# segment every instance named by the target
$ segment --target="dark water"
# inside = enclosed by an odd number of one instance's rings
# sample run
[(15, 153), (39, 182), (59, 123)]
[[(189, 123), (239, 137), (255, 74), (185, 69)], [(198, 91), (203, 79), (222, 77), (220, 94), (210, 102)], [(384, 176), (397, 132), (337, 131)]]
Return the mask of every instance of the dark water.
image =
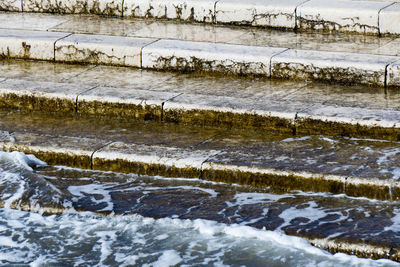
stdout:
[[(399, 264), (386, 260), (375, 261), (339, 253), (334, 255), (314, 247), (302, 238), (290, 236), (283, 233), (315, 231), (324, 232), (328, 237), (344, 235), (356, 227), (350, 223), (364, 216), (365, 222), (384, 222), (374, 226), (375, 230), (365, 237), (390, 233), (393, 240), (397, 238), (395, 233), (400, 232), (400, 213), (397, 208), (398, 204), (314, 193), (259, 191), (247, 187), (213, 183), (192, 179), (168, 179), (161, 177), (149, 177), (105, 172), (80, 170), (63, 167), (47, 167), (33, 157), (20, 153), (0, 152), (0, 179), (1, 201), (5, 207), (0, 209), (0, 265), (26, 266), (182, 266), (395, 266)], [(332, 227), (332, 223), (342, 224), (349, 228)], [(63, 212), (57, 215), (44, 215), (53, 211)], [(17, 209), (28, 209), (36, 212), (21, 211)]]

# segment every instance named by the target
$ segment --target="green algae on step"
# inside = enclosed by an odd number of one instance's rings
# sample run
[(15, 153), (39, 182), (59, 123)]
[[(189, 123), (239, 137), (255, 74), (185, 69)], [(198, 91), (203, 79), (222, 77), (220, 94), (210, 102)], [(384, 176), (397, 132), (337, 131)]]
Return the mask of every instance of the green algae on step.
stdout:
[[(4, 112), (2, 116), (0, 127), (4, 132), (1, 145), (4, 150), (32, 153), (51, 164), (60, 164), (78, 167), (174, 177), (194, 177), (223, 182), (245, 184), (263, 188), (268, 187), (286, 190), (290, 189), (321, 192), (344, 193), (353, 196), (361, 196), (379, 199), (395, 200), (400, 199), (400, 185), (398, 181), (398, 166), (399, 155), (396, 142), (355, 139), (337, 138), (325, 136), (316, 136), (294, 137), (289, 134), (246, 132), (211, 128), (195, 135), (196, 127), (180, 126), (167, 126), (153, 122), (119, 122), (112, 119), (96, 120), (83, 117), (65, 116), (52, 117), (47, 121), (46, 115), (12, 112)], [(146, 128), (140, 124), (149, 124)]]
[(399, 141), (399, 119), (398, 102), (400, 98), (399, 92), (393, 89), (332, 85), (304, 82), (271, 80), (260, 78), (254, 79), (210, 76), (195, 74), (188, 75), (149, 71), (107, 66), (82, 66), (40, 62), (29, 62), (18, 60), (0, 61), (1, 74), (4, 78), (0, 82), (0, 104), (4, 107), (21, 109), (109, 116), (129, 120), (134, 119), (231, 128), (242, 128), (258, 130), (271, 130), (289, 133), (343, 135), (352, 137), (374, 138)]

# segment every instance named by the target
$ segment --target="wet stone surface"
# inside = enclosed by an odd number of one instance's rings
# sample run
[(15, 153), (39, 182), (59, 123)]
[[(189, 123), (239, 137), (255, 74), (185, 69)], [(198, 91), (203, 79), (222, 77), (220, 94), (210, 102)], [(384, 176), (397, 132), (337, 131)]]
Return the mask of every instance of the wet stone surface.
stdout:
[[(2, 110), (1, 114), (0, 129), (10, 133), (14, 140), (5, 140), (5, 149), (19, 150), (35, 154), (50, 163), (77, 166), (77, 156), (71, 156), (71, 163), (67, 161), (69, 150), (74, 155), (81, 155), (85, 157), (85, 167), (91, 166), (97, 169), (176, 177), (199, 177), (215, 181), (257, 186), (261, 188), (270, 187), (284, 189), (293, 189), (320, 192), (345, 193), (351, 195), (390, 200), (396, 200), (400, 198), (399, 185), (399, 151), (398, 142), (394, 142), (314, 135), (310, 136), (295, 135), (291, 133), (244, 131), (219, 128), (186, 126), (164, 123), (148, 122), (128, 120), (116, 120), (112, 118), (54, 114), (50, 116), (45, 114)], [(85, 145), (85, 153), (80, 152), (80, 139)]]
[[(87, 210), (107, 214), (111, 212), (118, 214), (138, 214), (148, 217), (160, 218), (169, 217), (184, 219), (206, 219), (229, 224), (233, 223), (271, 230), (280, 230), (288, 234), (300, 236), (310, 239), (322, 239), (327, 238), (349, 244), (358, 244), (379, 245), (385, 251), (400, 248), (400, 236), (397, 232), (400, 226), (398, 203), (347, 197), (343, 195), (338, 195), (310, 193), (303, 193), (295, 191), (283, 193), (278, 191), (266, 190), (259, 190), (245, 186), (230, 186), (225, 184), (208, 182), (197, 179), (186, 179), (182, 178), (172, 179), (161, 177), (138, 176), (130, 174), (121, 174), (109, 172), (87, 171), (62, 167), (39, 167), (34, 175), (45, 181), (48, 185), (54, 186), (63, 193), (62, 197), (70, 201), (70, 205), (79, 210)], [(27, 183), (27, 186), (35, 187), (37, 185)], [(37, 191), (44, 190), (39, 185)], [(381, 255), (382, 258), (390, 255)]]

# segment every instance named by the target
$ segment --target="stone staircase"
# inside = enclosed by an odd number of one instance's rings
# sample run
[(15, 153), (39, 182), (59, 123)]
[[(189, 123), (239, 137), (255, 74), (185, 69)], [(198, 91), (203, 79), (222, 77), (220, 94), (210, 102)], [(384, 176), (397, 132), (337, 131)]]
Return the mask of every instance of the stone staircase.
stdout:
[[(92, 169), (168, 177), (181, 177), (252, 186), (256, 190), (266, 189), (275, 190), (277, 201), (270, 205), (281, 205), (280, 194), (291, 194), (300, 202), (311, 197), (318, 203), (315, 209), (339, 212), (360, 204), (370, 215), (345, 216), (341, 220), (324, 218), (329, 223), (315, 231), (314, 225), (322, 224), (321, 217), (311, 225), (296, 224), (295, 219), (307, 221), (307, 217), (294, 218), (283, 230), (287, 234), (302, 236), (315, 245), (333, 252), (345, 252), (363, 257), (400, 259), (400, 233), (389, 223), (398, 224), (397, 206), (400, 196), (400, 110), (400, 74), (399, 3), (383, 1), (256, 1), (243, 3), (238, 1), (122, 1), (102, 0), (81, 1), (5, 1), (0, 5), (0, 39), (0, 134), (0, 147), (6, 151), (20, 151), (33, 154), (50, 164)], [(255, 226), (282, 230), (281, 226), (268, 222)], [(356, 227), (364, 222), (368, 222), (361, 233)], [(375, 204), (385, 210), (384, 216), (374, 208)], [(285, 206), (301, 205), (285, 199)], [(335, 197), (346, 199), (334, 205)], [(337, 228), (341, 234), (331, 234)]]

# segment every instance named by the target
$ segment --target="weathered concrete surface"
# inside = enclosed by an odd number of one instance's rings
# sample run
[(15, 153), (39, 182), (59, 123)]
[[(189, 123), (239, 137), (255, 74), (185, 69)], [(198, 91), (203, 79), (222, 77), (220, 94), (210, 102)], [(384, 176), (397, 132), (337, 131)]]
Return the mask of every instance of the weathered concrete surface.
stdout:
[(216, 2), (216, 23), (222, 23), (257, 26), (265, 26), (294, 29), (296, 25), (296, 7), (306, 1), (304, 0), (298, 0), (294, 1), (286, 0), (282, 1), (276, 0), (267, 2), (258, 0), (253, 0), (244, 2), (239, 0), (222, 0)]
[(78, 94), (83, 91), (87, 90), (91, 87), (85, 86), (73, 87), (69, 84), (63, 83), (43, 82), (12, 79), (8, 79), (0, 84), (0, 107), (8, 107), (26, 110), (32, 110), (52, 112), (59, 112), (74, 113), (76, 110), (76, 103)]
[(283, 139), (270, 137), (268, 141), (246, 141), (247, 135), (240, 134), (231, 139), (232, 135), (218, 137), (198, 148), (208, 148), (221, 149), (222, 152), (210, 158), (203, 166), (203, 178), (219, 180), (227, 182), (249, 184), (262, 187), (269, 186), (283, 189), (288, 188), (315, 191), (326, 191), (334, 193), (343, 193), (353, 196), (363, 196), (380, 199), (396, 199), (400, 197), (394, 197), (399, 189), (398, 174), (398, 164), (399, 150), (395, 144), (390, 142), (377, 142), (358, 139), (341, 139), (324, 136), (309, 136)]
[(148, 146), (156, 146), (175, 147), (185, 149), (196, 146), (224, 131), (224, 129), (193, 126), (184, 126), (172, 124), (162, 124), (150, 121), (126, 120), (120, 120), (113, 118), (90, 116), (76, 116), (72, 114), (62, 113), (50, 113), (19, 111), (0, 109), (0, 125), (1, 129), (7, 129), (8, 132), (28, 132), (38, 135), (69, 136), (77, 136), (88, 139), (98, 139), (105, 140), (105, 144), (112, 142), (123, 142), (128, 144), (132, 144)]
[(48, 13), (71, 14), (92, 14), (114, 16), (122, 16), (122, 0), (69, 0), (65, 1), (49, 0), (23, 0), (23, 11), (28, 12), (43, 12)]
[[(56, 61), (97, 64), (105, 64), (190, 72), (194, 71), (241, 75), (261, 75), (267, 77), (298, 79), (314, 79), (332, 82), (386, 86), (386, 65), (399, 60), (398, 39), (389, 38), (355, 37), (349, 38), (339, 34), (325, 38), (326, 35), (283, 33), (262, 30), (253, 32), (260, 37), (250, 38), (253, 33), (248, 33), (245, 29), (210, 26), (188, 25), (174, 23), (134, 21), (132, 29), (128, 26), (133, 22), (114, 18), (102, 24), (99, 18), (90, 20), (82, 29), (76, 28), (89, 17), (80, 18), (72, 16), (62, 17), (66, 21), (55, 27), (50, 27), (57, 22), (47, 15), (42, 17), (36, 15), (28, 17), (27, 21), (32, 23), (32, 29), (43, 29), (39, 31), (31, 31), (17, 30), (25, 24), (18, 23), (14, 26), (7, 23), (5, 27), (14, 29), (0, 30), (0, 45), (4, 57), (53, 60), (55, 53)], [(43, 31), (48, 25), (51, 30), (67, 31), (64, 33)], [(68, 35), (67, 30), (87, 33)], [(120, 20), (123, 26), (115, 31)], [(156, 38), (168, 38), (178, 38), (179, 40), (158, 39)], [(234, 45), (235, 42), (249, 45)], [(269, 46), (254, 46), (255, 43)], [(43, 27), (39, 26), (39, 21), (43, 21)], [(199, 40), (206, 40), (212, 42), (199, 42)], [(383, 55), (398, 55), (392, 57)], [(233, 44), (222, 43), (228, 41)], [(262, 38), (262, 33), (267, 33)], [(117, 35), (127, 35), (131, 37)]]
[(3, 0), (0, 4), (0, 11), (22, 11), (22, 0)]
[(155, 18), (162, 19), (171, 19), (198, 22), (205, 22), (210, 23), (214, 21), (214, 10), (215, 0), (188, 0), (184, 1), (176, 0), (172, 1), (152, 0), (124, 0), (124, 16), (127, 17)]
[(97, 87), (93, 89), (82, 93), (78, 97), (77, 104), (78, 102), (77, 112), (84, 114), (100, 115), (119, 117), (126, 119), (132, 119), (161, 121), (162, 117), (162, 106), (165, 101), (178, 95), (177, 94), (165, 92), (154, 92), (146, 90), (139, 90), (128, 88), (118, 88), (118, 90), (113, 87)]
[(224, 27), (216, 25), (204, 24), (189, 24), (159, 21), (150, 22), (149, 20), (148, 24), (140, 29), (129, 34), (129, 35), (133, 36), (154, 38), (171, 39), (184, 40), (188, 41), (209, 42), (216, 42), (221, 43), (226, 42), (234, 38), (242, 35), (246, 30), (241, 28), (235, 27)]
[(273, 57), (271, 61), (271, 76), (277, 78), (306, 79), (322, 80), (343, 83), (364, 84), (368, 85), (385, 86), (385, 69), (387, 65), (397, 60), (397, 57), (348, 53), (330, 52), (311, 50), (304, 50), (290, 49), (279, 54)]
[(333, 85), (305, 82), (274, 80), (260, 78), (222, 77), (193, 74), (177, 74), (107, 66), (83, 66), (41, 62), (28, 62), (20, 60), (0, 61), (1, 80), (0, 87), (3, 93), (2, 105), (13, 108), (35, 110), (85, 113), (100, 116), (109, 116), (124, 120), (136, 119), (161, 121), (179, 124), (205, 125), (227, 128), (245, 128), (260, 131), (271, 130), (290, 133), (343, 135), (353, 137), (399, 140), (399, 107), (400, 95), (397, 89)]
[(400, 38), (396, 38), (389, 42), (385, 45), (381, 46), (378, 48), (372, 51), (372, 53), (376, 54), (389, 55), (400, 56), (400, 49), (399, 45), (400, 41)]
[(387, 69), (387, 85), (390, 86), (399, 86), (400, 84), (400, 61), (396, 61), (388, 66)]
[(20, 58), (29, 59), (50, 60), (54, 60), (54, 43), (59, 39), (68, 35), (65, 33), (37, 31), (13, 30), (4, 29), (0, 29), (0, 57), (5, 58)]
[[(284, 47), (301, 49), (359, 53), (367, 53), (391, 55), (398, 55), (398, 49), (394, 50), (398, 45), (390, 49), (379, 49), (395, 39), (395, 37), (383, 37), (377, 38), (373, 36), (354, 34), (347, 34), (338, 32), (327, 34), (303, 32), (283, 31), (260, 28), (227, 27), (219, 25), (177, 23), (172, 21), (160, 21), (135, 19), (135, 20), (115, 18), (108, 18), (93, 16), (63, 16), (67, 21), (55, 27), (47, 29), (52, 31), (95, 34), (125, 36), (152, 38), (173, 39), (192, 41), (219, 42), (223, 42), (253, 46)], [(38, 17), (38, 14), (24, 13), (24, 17), (37, 15), (29, 20), (41, 22), (45, 25), (49, 23), (46, 17), (42, 18)], [(21, 14), (14, 14), (14, 16), (18, 16), (18, 20), (25, 20)], [(8, 13), (0, 14), (0, 18)]]
[(60, 2), (55, 0), (4, 0), (0, 5), (0, 10), (11, 11), (39, 12), (63, 14), (91, 14), (131, 18), (164, 19), (192, 22), (234, 24), (257, 26), (263, 26), (292, 29), (314, 30), (328, 32), (334, 31), (353, 32), (365, 34), (400, 34), (397, 27), (398, 21), (398, 6), (397, 1), (353, 1), (337, 0), (333, 1), (321, 0), (272, 1), (266, 2), (255, 0), (244, 3), (234, 0), (224, 0), (220, 1), (210, 0), (187, 0), (183, 1), (177, 0), (172, 1), (152, 0), (69, 0)]
[(400, 154), (397, 142), (355, 139), (324, 136), (296, 136), (271, 132), (260, 132), (205, 128), (187, 127), (164, 126), (154, 123), (127, 122), (104, 118), (100, 120), (95, 118), (74, 116), (11, 112), (6, 110), (1, 113), (0, 130), (9, 132), (2, 144), (3, 150), (16, 150), (34, 154), (48, 163), (116, 171), (173, 177), (193, 177), (222, 182), (249, 185), (262, 188), (269, 187), (282, 190), (296, 190), (338, 193), (387, 200), (400, 200), (399, 168), (398, 163)]
[(305, 32), (283, 31), (258, 28), (249, 29), (238, 37), (231, 39), (228, 43), (256, 46), (283, 47), (306, 50), (315, 50), (337, 52), (359, 53), (364, 54), (370, 53), (371, 54), (398, 55), (393, 49), (384, 49), (385, 45), (389, 44), (393, 40), (397, 40), (393, 37), (387, 36), (378, 38), (374, 36), (355, 34), (351, 34), (339, 32), (334, 32), (327, 34), (312, 32)]
[(397, 141), (400, 140), (400, 112), (398, 109), (394, 110), (381, 110), (365, 109), (349, 107), (341, 107), (315, 104), (315, 105), (310, 107), (297, 114), (296, 127), (296, 132), (308, 134), (306, 133), (337, 135), (351, 136), (365, 138), (371, 138), (391, 140)]
[(400, 26), (398, 20), (398, 19), (400, 15), (400, 3), (395, 3), (392, 5), (387, 7), (382, 10), (381, 11), (379, 15), (379, 25), (380, 33), (383, 34), (400, 34)]
[(104, 64), (141, 67), (141, 48), (155, 41), (154, 39), (142, 38), (135, 38), (99, 35), (90, 35), (74, 34), (59, 41), (55, 44), (55, 60), (63, 62), (77, 62), (97, 64)]
[(199, 125), (215, 126), (231, 128), (244, 128), (260, 130), (274, 130), (282, 132), (293, 132), (295, 125), (296, 108), (299, 108), (302, 104), (279, 102), (255, 101), (252, 99), (242, 99), (226, 96), (183, 94), (165, 103), (163, 109), (165, 122), (185, 123)]
[[(74, 84), (82, 83), (93, 86), (121, 88), (121, 90), (129, 89), (144, 90), (152, 90), (152, 88), (162, 88), (166, 85), (168, 80), (174, 77), (176, 73), (159, 72), (123, 67), (106, 66), (100, 65), (98, 66), (86, 66), (86, 69), (77, 75), (66, 80), (67, 81)], [(115, 89), (116, 93), (119, 90)], [(70, 66), (76, 66), (75, 64)]]
[(160, 40), (144, 48), (142, 54), (142, 67), (165, 70), (176, 70), (189, 72), (196, 71), (215, 72), (239, 74), (256, 74), (269, 77), (269, 66), (270, 57), (285, 50), (284, 48), (252, 47), (224, 44), (220, 44), (197, 42), (186, 42), (174, 40)]
[(379, 11), (392, 3), (388, 2), (364, 1), (325, 0), (312, 0), (304, 3), (297, 7), (297, 24), (300, 29), (306, 29), (326, 31), (334, 31), (357, 32), (366, 34), (370, 33), (377, 34), (379, 33)]
[(72, 17), (68, 16), (63, 16), (50, 14), (28, 13), (3, 12), (2, 12), (0, 14), (0, 28), (5, 29), (33, 30), (41, 31), (45, 31), (60, 24), (67, 22)]
[(147, 146), (121, 143), (115, 142), (95, 152), (93, 156), (93, 168), (100, 170), (107, 170), (150, 175), (158, 175), (170, 177), (182, 177), (195, 178), (200, 177), (202, 163), (210, 156), (218, 152), (216, 151), (204, 151), (193, 149), (184, 149), (172, 147), (158, 146)]
[[(15, 79), (21, 79), (29, 81), (50, 82), (58, 83), (66, 81), (87, 71), (94, 66), (77, 65), (54, 63), (45, 62), (41, 61), (36, 61), (18, 60), (12, 59), (14, 60), (0, 60), (0, 77)], [(102, 72), (103, 76), (104, 75), (109, 72)]]

